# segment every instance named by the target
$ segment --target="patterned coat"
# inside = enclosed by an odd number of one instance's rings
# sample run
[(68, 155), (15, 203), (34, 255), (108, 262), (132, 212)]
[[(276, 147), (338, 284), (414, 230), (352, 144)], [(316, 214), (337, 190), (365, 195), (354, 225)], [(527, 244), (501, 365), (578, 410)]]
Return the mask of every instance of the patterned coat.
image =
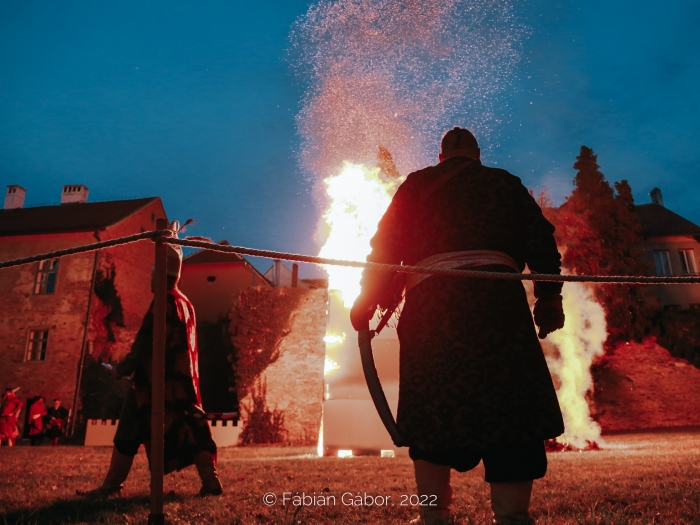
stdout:
[[(397, 421), (400, 432), (409, 445), (423, 450), (440, 452), (468, 448), (484, 448), (489, 445), (520, 440), (553, 438), (563, 432), (563, 421), (551, 378), (538, 340), (522, 282), (514, 281), (433, 276), (424, 280), (407, 292), (398, 327), (400, 346), (400, 385)], [(544, 218), (538, 205), (518, 178), (503, 170), (485, 167), (477, 161), (468, 166), (421, 201), (421, 195), (433, 180), (465, 158), (454, 156), (435, 166), (412, 173), (400, 187), (379, 224), (367, 261), (410, 265), (436, 254), (473, 250), (493, 250), (509, 254), (522, 270), (527, 264), (532, 272), (560, 274), (560, 257), (553, 237), (554, 227)], [(364, 271), (362, 292), (371, 300), (386, 305), (391, 280), (380, 272)], [(560, 294), (561, 283), (535, 284), (535, 293), (538, 297)], [(480, 269), (496, 271), (514, 271), (500, 266), (489, 266)]]
[[(165, 473), (193, 464), (193, 453), (204, 451), (216, 454), (216, 448), (202, 407), (199, 383), (198, 356), (195, 313), (192, 304), (177, 288), (167, 290), (166, 317), (165, 385)], [(153, 323), (153, 305), (152, 303), (129, 353), (115, 368), (123, 376), (133, 375), (133, 391), (127, 396), (115, 437), (115, 444), (120, 441), (142, 442), (150, 446), (151, 388)]]
[(30, 436), (41, 435), (44, 431), (44, 418), (47, 414), (44, 401), (39, 399), (30, 406), (28, 419), (30, 427), (29, 434)]

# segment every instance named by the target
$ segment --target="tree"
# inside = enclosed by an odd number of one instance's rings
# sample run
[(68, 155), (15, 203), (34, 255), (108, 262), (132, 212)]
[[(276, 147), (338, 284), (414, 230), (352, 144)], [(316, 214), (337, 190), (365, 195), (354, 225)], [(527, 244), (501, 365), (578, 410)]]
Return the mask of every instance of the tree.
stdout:
[[(564, 250), (562, 265), (573, 273), (585, 275), (646, 275), (647, 271), (637, 247), (641, 241), (641, 225), (635, 211), (631, 188), (626, 180), (616, 182), (614, 190), (601, 171), (592, 148), (582, 146), (574, 167), (577, 171), (574, 181), (574, 189), (561, 208), (544, 211), (557, 228), (556, 235), (558, 245)], [(637, 285), (606, 284), (596, 286), (596, 297), (605, 309), (609, 335), (608, 346), (620, 341), (641, 340), (649, 330), (654, 312), (654, 303), (646, 290)]]

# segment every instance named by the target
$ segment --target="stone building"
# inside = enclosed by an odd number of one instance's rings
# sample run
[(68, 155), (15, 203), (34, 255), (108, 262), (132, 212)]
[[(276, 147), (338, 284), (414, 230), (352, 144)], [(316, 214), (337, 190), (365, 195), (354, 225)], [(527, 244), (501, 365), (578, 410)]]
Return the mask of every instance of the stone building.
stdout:
[[(20, 387), (19, 395), (24, 399), (34, 395), (44, 395), (48, 400), (60, 396), (65, 407), (73, 408), (76, 402), (76, 388), (82, 354), (104, 355), (117, 359), (127, 352), (152, 299), (150, 279), (154, 258), (153, 242), (145, 241), (0, 270), (0, 386)], [(157, 219), (167, 217), (159, 197), (88, 203), (88, 188), (82, 185), (64, 185), (59, 205), (24, 208), (25, 190), (17, 185), (8, 187), (4, 207), (0, 212), (0, 260), (5, 261), (130, 235), (154, 229)]]
[[(195, 308), (198, 322), (214, 323), (223, 320), (227, 320), (234, 304), (243, 289), (253, 286), (271, 286), (267, 279), (242, 256), (234, 253), (228, 253), (205, 250), (200, 250), (184, 258), (181, 277), (179, 286), (183, 292), (192, 302)], [(218, 244), (229, 245), (228, 241), (222, 240)]]
[[(650, 275), (669, 276), (689, 276), (698, 274), (698, 258), (700, 254), (700, 227), (665, 207), (660, 189), (656, 188), (651, 193), (652, 203), (637, 205), (635, 209), (642, 225), (642, 234), (644, 241), (640, 247), (644, 258), (650, 270)], [(663, 307), (684, 309), (700, 307), (700, 284), (673, 284), (669, 285), (653, 285), (652, 289), (659, 298)]]

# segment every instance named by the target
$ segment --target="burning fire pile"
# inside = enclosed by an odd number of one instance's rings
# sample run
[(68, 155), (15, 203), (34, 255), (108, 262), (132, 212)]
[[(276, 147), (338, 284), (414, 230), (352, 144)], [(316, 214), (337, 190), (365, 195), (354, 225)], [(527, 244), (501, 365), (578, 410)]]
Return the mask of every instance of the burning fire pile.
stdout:
[[(598, 449), (601, 443), (601, 427), (591, 419), (589, 407), (586, 398), (592, 388), (591, 364), (596, 357), (604, 355), (603, 344), (607, 337), (604, 309), (593, 298), (591, 290), (581, 283), (565, 283), (562, 292), (566, 320), (564, 328), (549, 335), (544, 346), (550, 371), (558, 382), (557, 395), (564, 419), (565, 433), (547, 446), (551, 450), (573, 450)], [(553, 348), (554, 352), (546, 352)]]
[[(330, 202), (323, 218), (328, 229), (327, 240), (320, 252), (320, 256), (351, 260), (364, 261), (370, 250), (370, 240), (376, 230), (378, 222), (391, 201), (391, 197), (400, 183), (398, 179), (388, 179), (379, 168), (368, 168), (363, 165), (346, 163), (340, 173), (324, 180)], [(328, 266), (329, 288), (341, 292), (345, 306), (349, 309), (360, 292), (361, 269), (336, 266)]]

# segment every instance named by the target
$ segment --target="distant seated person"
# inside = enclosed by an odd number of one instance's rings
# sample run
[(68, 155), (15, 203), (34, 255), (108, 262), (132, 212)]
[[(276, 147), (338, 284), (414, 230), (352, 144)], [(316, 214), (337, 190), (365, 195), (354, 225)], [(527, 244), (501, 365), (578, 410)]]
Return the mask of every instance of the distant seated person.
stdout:
[(52, 446), (56, 446), (60, 437), (64, 435), (69, 415), (68, 411), (65, 407), (61, 406), (61, 399), (56, 398), (53, 403), (53, 407), (47, 411), (46, 422), (46, 430), (45, 435), (52, 441)]
[(19, 388), (13, 389), (8, 387), (2, 397), (2, 402), (0, 406), (0, 445), (6, 441), (8, 446), (13, 446), (19, 434), (17, 422), (21, 410), (23, 406), (23, 402), (16, 396), (16, 392)]
[(39, 396), (31, 405), (29, 409), (29, 418), (28, 418), (30, 430), (29, 429), (30, 443), (31, 446), (38, 446), (43, 438), (44, 430), (43, 420), (47, 413), (43, 397)]

